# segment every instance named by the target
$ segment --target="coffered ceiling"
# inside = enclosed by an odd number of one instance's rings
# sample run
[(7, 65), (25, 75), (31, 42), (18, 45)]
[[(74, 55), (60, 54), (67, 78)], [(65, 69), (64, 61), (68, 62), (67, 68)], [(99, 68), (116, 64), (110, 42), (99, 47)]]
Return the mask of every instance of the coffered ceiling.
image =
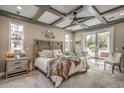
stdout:
[(50, 12), (46, 11), (42, 14), (43, 15), (39, 17), (38, 20), (38, 21), (43, 22), (49, 24), (50, 24), (59, 19), (60, 17)]
[[(31, 22), (44, 24), (49, 25), (56, 27), (57, 27), (68, 30), (69, 31), (74, 31), (86, 29), (89, 29), (97, 26), (98, 27), (102, 25), (104, 26), (105, 25), (115, 23), (120, 21), (118, 20), (124, 20), (124, 6), (122, 5), (19, 5), (0, 5), (0, 15), (3, 15), (9, 17), (15, 16), (16, 17), (22, 17), (19, 19), (27, 20)], [(78, 13), (77, 14), (76, 17), (80, 19), (84, 18), (82, 19), (84, 20), (74, 22), (74, 23), (72, 22), (74, 18), (74, 12)], [(26, 19), (23, 19), (24, 18)]]
[[(16, 12), (19, 11), (21, 16), (27, 17), (28, 18), (32, 18), (35, 14), (39, 8), (35, 6), (25, 5), (20, 6), (20, 10), (19, 8), (18, 10), (19, 6), (13, 5), (0, 5), (0, 9), (7, 11), (12, 13), (17, 14)], [(18, 7), (18, 8), (17, 9), (17, 7)]]
[(68, 14), (75, 9), (79, 7), (80, 6), (74, 5), (54, 5), (50, 6), (50, 7), (64, 14)]

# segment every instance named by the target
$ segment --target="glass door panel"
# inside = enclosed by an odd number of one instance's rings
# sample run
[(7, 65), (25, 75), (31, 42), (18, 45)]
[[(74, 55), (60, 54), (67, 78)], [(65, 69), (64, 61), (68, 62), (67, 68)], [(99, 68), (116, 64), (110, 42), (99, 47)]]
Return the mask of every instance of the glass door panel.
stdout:
[(109, 55), (109, 50), (110, 42), (109, 44), (110, 41), (109, 36), (109, 32), (101, 32), (103, 33), (98, 33), (98, 45), (97, 43), (98, 49), (98, 57), (107, 58)]
[(85, 48), (86, 46), (85, 50), (86, 48), (86, 52), (87, 50), (90, 57), (95, 57), (96, 53), (96, 34), (89, 34), (87, 35), (86, 36), (86, 45)]

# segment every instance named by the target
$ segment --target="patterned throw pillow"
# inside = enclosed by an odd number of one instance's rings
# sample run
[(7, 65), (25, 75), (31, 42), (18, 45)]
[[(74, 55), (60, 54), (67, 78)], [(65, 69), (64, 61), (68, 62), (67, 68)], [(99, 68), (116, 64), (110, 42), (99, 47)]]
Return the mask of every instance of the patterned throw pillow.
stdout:
[(54, 49), (53, 52), (53, 58), (55, 58), (62, 57), (62, 53), (61, 50), (57, 49)]
[(44, 57), (48, 58), (52, 58), (52, 50), (43, 50), (43, 53)]
[(37, 52), (39, 58), (40, 57), (44, 57), (44, 56), (43, 52)]

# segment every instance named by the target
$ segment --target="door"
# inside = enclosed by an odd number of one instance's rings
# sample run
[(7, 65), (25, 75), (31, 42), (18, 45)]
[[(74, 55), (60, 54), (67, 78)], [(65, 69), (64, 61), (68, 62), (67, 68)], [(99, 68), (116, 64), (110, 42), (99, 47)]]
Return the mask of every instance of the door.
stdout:
[(88, 55), (90, 56), (90, 60), (91, 62), (95, 62), (95, 64), (98, 60), (101, 61), (100, 58), (107, 58), (109, 56), (110, 50), (110, 32), (108, 31), (104, 32), (100, 32), (87, 34), (85, 36), (85, 50), (88, 51)]
[(85, 46), (86, 44), (85, 48), (87, 52), (88, 51), (89, 56), (91, 57), (95, 57), (96, 55), (95, 51), (96, 53), (96, 44), (97, 46), (96, 41), (96, 34), (88, 34), (87, 36), (86, 34), (86, 39)]
[(102, 33), (98, 33), (98, 45), (97, 43), (98, 49), (98, 57), (107, 58), (109, 56), (110, 50), (110, 39), (109, 35), (110, 37), (110, 32), (100, 32)]

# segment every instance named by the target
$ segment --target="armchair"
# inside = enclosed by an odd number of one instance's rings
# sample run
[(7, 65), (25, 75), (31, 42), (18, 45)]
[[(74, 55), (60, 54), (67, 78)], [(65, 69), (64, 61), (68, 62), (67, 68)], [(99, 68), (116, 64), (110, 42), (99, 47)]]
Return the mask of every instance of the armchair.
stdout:
[(104, 71), (106, 68), (106, 64), (110, 64), (112, 67), (112, 74), (114, 71), (114, 67), (117, 66), (119, 67), (120, 73), (121, 71), (121, 60), (122, 54), (120, 53), (114, 53), (113, 55), (106, 60), (104, 62)]

